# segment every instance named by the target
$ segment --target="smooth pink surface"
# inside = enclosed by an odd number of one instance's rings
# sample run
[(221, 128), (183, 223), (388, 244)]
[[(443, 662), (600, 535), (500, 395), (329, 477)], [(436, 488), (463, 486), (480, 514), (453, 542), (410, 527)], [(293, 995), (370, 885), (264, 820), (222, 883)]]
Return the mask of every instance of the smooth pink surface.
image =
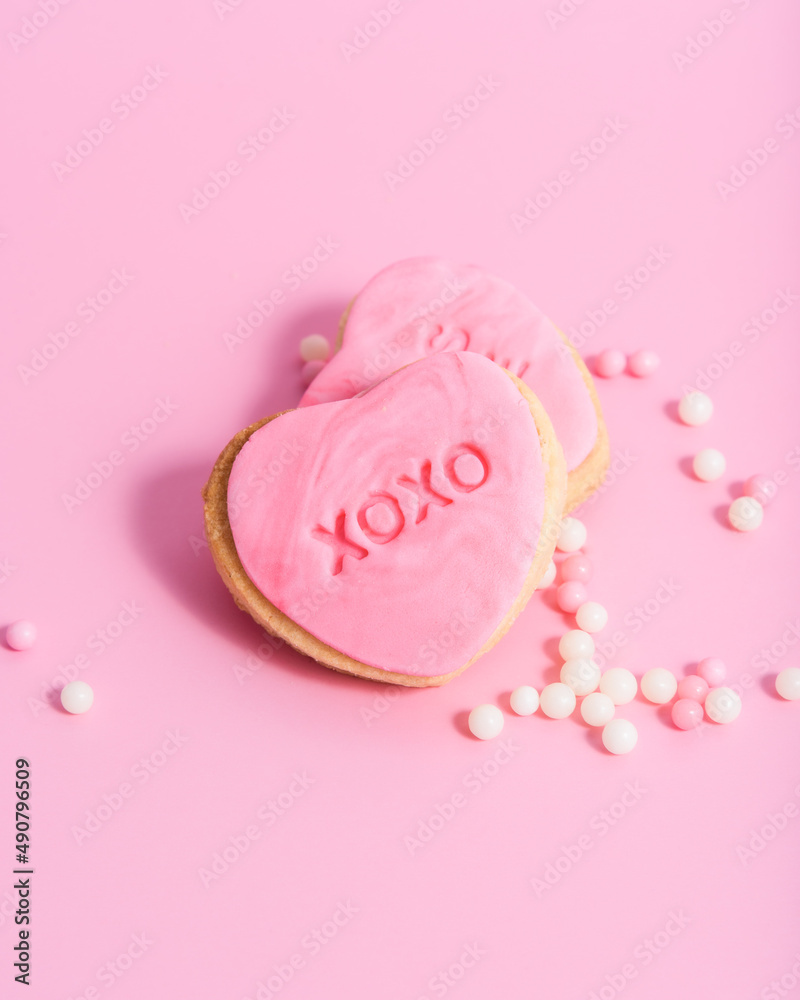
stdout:
[(604, 378), (609, 378), (614, 377), (620, 374), (625, 370), (626, 364), (626, 360), (625, 356), (621, 351), (610, 348), (600, 353), (595, 362), (595, 370), (596, 374)]
[[(349, 62), (341, 49), (383, 4), (242, 4), (222, 16), (208, 3), (69, 3), (16, 52), (9, 39), (39, 7), (23, 1), (3, 5), (4, 152), (2, 346), (3, 489), (0, 493), (2, 625), (27, 617), (39, 627), (36, 647), (22, 654), (1, 648), (0, 995), (76, 1000), (92, 987), (114, 1000), (242, 1000), (298, 953), (303, 961), (279, 999), (434, 1000), (431, 982), (476, 944), (482, 955), (446, 994), (447, 1000), (586, 999), (631, 965), (623, 1000), (754, 999), (796, 964), (800, 889), (800, 707), (775, 695), (774, 674), (799, 662), (800, 415), (797, 397), (800, 133), (786, 138), (787, 116), (797, 108), (800, 7), (792, 0), (740, 4), (623, 0), (583, 4), (551, 28), (556, 3), (408, 4)], [(737, 723), (677, 732), (667, 710), (636, 700), (618, 711), (640, 730), (634, 753), (614, 759), (579, 718), (512, 717), (494, 744), (470, 739), (464, 722), (471, 707), (558, 679), (557, 638), (565, 629), (552, 589), (535, 595), (505, 640), (448, 687), (400, 692), (334, 674), (271, 644), (230, 599), (203, 545), (200, 486), (233, 432), (300, 399), (300, 337), (333, 329), (351, 294), (386, 263), (423, 252), (478, 262), (526, 292), (590, 357), (607, 346), (656, 349), (663, 364), (649, 381), (621, 378), (598, 385), (611, 437), (612, 467), (602, 493), (580, 511), (609, 624), (597, 644), (610, 665), (685, 671), (711, 650), (725, 660), (744, 701)], [(12, 763), (21, 753), (32, 764), (35, 977), (30, 989), (12, 984)], [(780, 484), (759, 532), (739, 534), (725, 524), (725, 508), (756, 469)], [(710, 425), (694, 428), (676, 423), (675, 401), (698, 381), (716, 405)], [(684, 471), (693, 453), (712, 444), (727, 454), (729, 473), (701, 489)], [(50, 165), (107, 117), (115, 129), (61, 182)], [(54, 689), (75, 673), (94, 687), (94, 708), (77, 718), (60, 711)], [(568, 168), (573, 182), (520, 233), (510, 217)], [(179, 207), (234, 158), (241, 171), (188, 223)], [(437, 127), (447, 139), (392, 191), (385, 176)], [(144, 79), (149, 64), (170, 74), (124, 119), (111, 106)], [(674, 60), (726, 5), (734, 20), (687, 65)], [(500, 85), (457, 129), (444, 118), (490, 74)], [(72, 322), (77, 333), (26, 385), (17, 372)], [(775, 150), (733, 195), (717, 190), (769, 138)], [(97, 972), (135, 945), (135, 934), (153, 943), (109, 988)], [(580, 153), (616, 115), (626, 128), (593, 160)], [(270, 142), (256, 137), (278, 108), (296, 115)], [(95, 472), (101, 483), (68, 512), (62, 497)], [(342, 927), (321, 946), (312, 935), (336, 914)], [(86, 303), (111, 284), (119, 291), (100, 313)]]
[(301, 408), (278, 417), (253, 433), (234, 460), (228, 487), (228, 511), (237, 552), (249, 577), (274, 605), (324, 643), (365, 664), (404, 675), (432, 677), (453, 673), (477, 655), (501, 624), (524, 589), (540, 542), (547, 485), (536, 423), (515, 384), (499, 366), (477, 354), (447, 352), (412, 364), (388, 377), (360, 397)]

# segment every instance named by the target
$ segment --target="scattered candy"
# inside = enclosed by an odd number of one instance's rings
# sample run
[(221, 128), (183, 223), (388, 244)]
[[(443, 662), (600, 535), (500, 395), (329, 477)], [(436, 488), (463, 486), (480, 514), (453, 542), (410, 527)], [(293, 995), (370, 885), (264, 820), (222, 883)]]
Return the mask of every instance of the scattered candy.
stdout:
[(330, 352), (330, 345), (327, 338), (319, 334), (313, 334), (302, 339), (300, 343), (300, 356), (303, 361), (307, 362), (319, 360), (324, 362), (329, 358)]
[(93, 704), (94, 696), (93, 690), (89, 684), (83, 681), (78, 680), (66, 683), (61, 692), (61, 702), (64, 709), (71, 714), (82, 714), (89, 710)]
[(484, 704), (478, 706), (471, 711), (468, 720), (468, 726), (472, 734), (479, 739), (484, 740), (495, 738), (502, 731), (504, 724), (504, 718), (502, 712), (497, 706), (490, 704)]
[(796, 667), (790, 667), (781, 671), (776, 677), (775, 684), (777, 693), (783, 698), (787, 700), (800, 700), (800, 668)]
[(678, 404), (678, 414), (683, 423), (690, 426), (697, 426), (707, 423), (713, 413), (713, 404), (710, 398), (704, 393), (697, 391), (693, 391), (684, 395)]
[(702, 723), (703, 719), (703, 707), (698, 701), (688, 698), (677, 700), (672, 708), (671, 716), (673, 722), (676, 727), (682, 730), (687, 730), (694, 729)]
[(611, 753), (617, 755), (625, 754), (633, 750), (638, 740), (638, 732), (635, 726), (629, 720), (614, 718), (603, 727), (602, 738), (603, 745)]
[(304, 385), (308, 386), (325, 366), (325, 362), (321, 360), (311, 360), (305, 363), (301, 371), (301, 378)]
[(716, 687), (722, 684), (726, 678), (727, 670), (725, 663), (721, 659), (714, 657), (708, 657), (703, 659), (698, 663), (696, 672), (698, 676), (706, 682), (709, 687)]
[(709, 690), (709, 685), (707, 681), (698, 675), (694, 674), (682, 678), (678, 684), (677, 689), (677, 696), (679, 700), (692, 700), (702, 705), (704, 702)]
[(518, 716), (528, 716), (535, 713), (539, 705), (539, 693), (534, 687), (528, 686), (520, 686), (512, 692), (510, 699), (511, 708)]
[(551, 559), (547, 569), (537, 585), (536, 589), (544, 589), (550, 586), (554, 582), (556, 575), (556, 566), (553, 560)]
[(744, 496), (734, 500), (729, 507), (728, 516), (730, 524), (737, 530), (744, 532), (752, 531), (760, 527), (763, 520), (763, 508), (757, 500), (748, 496)]
[(561, 682), (571, 688), (577, 697), (588, 695), (596, 690), (599, 684), (601, 675), (600, 669), (592, 659), (580, 657), (567, 660), (561, 667), (560, 676)]
[(562, 719), (567, 717), (574, 711), (576, 704), (576, 695), (570, 687), (563, 683), (556, 682), (546, 685), (543, 689), (540, 696), (540, 706), (543, 713), (551, 719)]
[(743, 494), (756, 500), (760, 503), (762, 507), (766, 507), (776, 494), (778, 489), (777, 484), (766, 476), (761, 474), (757, 474), (748, 478), (743, 485)]
[(567, 557), (561, 564), (561, 577), (563, 581), (577, 581), (586, 584), (591, 578), (593, 574), (593, 567), (590, 558), (581, 552)]
[(656, 371), (660, 364), (660, 358), (655, 352), (647, 350), (640, 350), (632, 354), (628, 359), (628, 366), (630, 373), (637, 377), (647, 377), (651, 375)]
[(726, 460), (722, 452), (713, 448), (706, 448), (698, 453), (693, 459), (693, 470), (696, 477), (703, 481), (709, 482), (717, 480), (726, 472)]
[(586, 601), (588, 596), (586, 588), (584, 584), (578, 581), (568, 581), (560, 585), (557, 590), (557, 602), (560, 609), (565, 612), (570, 613), (575, 613)]
[(705, 710), (711, 720), (720, 724), (726, 724), (735, 720), (741, 712), (742, 704), (738, 694), (728, 687), (719, 687), (711, 690), (705, 699)]
[(8, 626), (6, 632), (6, 642), (10, 648), (20, 651), (29, 649), (34, 645), (37, 635), (37, 631), (35, 626), (31, 621), (25, 620), (18, 620)]
[(595, 633), (601, 631), (606, 625), (608, 621), (608, 614), (604, 606), (597, 602), (587, 601), (579, 606), (576, 613), (576, 622), (580, 629), (588, 633)]
[(584, 524), (576, 518), (571, 517), (567, 517), (562, 520), (559, 536), (556, 546), (560, 551), (567, 552), (573, 552), (582, 548), (586, 541), (587, 535), (587, 530)]
[(614, 717), (615, 709), (613, 701), (606, 695), (600, 692), (593, 692), (582, 701), (580, 710), (583, 719), (588, 725), (596, 727), (604, 726)]
[(620, 374), (624, 371), (626, 364), (626, 360), (625, 355), (621, 351), (614, 349), (604, 349), (597, 357), (595, 363), (595, 369), (597, 374), (604, 378), (609, 378), (614, 377)]
[(602, 676), (600, 682), (600, 691), (609, 696), (615, 705), (627, 704), (635, 697), (637, 689), (637, 682), (635, 677), (628, 669), (621, 667), (614, 667), (606, 671)]
[(675, 696), (678, 686), (677, 678), (672, 672), (664, 668), (656, 667), (646, 672), (641, 679), (640, 685), (642, 693), (647, 700), (655, 704), (666, 704)]
[(595, 643), (590, 634), (578, 629), (568, 631), (562, 636), (559, 642), (558, 652), (564, 660), (579, 658), (589, 658), (595, 653)]

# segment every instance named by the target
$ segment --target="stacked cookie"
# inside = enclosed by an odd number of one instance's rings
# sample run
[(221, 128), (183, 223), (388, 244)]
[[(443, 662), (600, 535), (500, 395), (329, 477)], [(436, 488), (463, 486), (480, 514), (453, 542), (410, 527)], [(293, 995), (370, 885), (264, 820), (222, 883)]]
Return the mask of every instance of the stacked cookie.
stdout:
[(298, 408), (269, 417), (238, 433), (222, 452), (203, 491), (208, 540), (217, 567), (238, 605), (272, 634), (332, 669), (387, 682), (413, 686), (442, 685), (475, 661), (502, 636), (525, 605), (550, 562), (562, 516), (594, 491), (608, 466), (608, 440), (592, 380), (580, 357), (548, 319), (513, 286), (474, 267), (431, 258), (412, 258), (381, 271), (352, 302), (340, 325), (337, 353), (311, 384)]

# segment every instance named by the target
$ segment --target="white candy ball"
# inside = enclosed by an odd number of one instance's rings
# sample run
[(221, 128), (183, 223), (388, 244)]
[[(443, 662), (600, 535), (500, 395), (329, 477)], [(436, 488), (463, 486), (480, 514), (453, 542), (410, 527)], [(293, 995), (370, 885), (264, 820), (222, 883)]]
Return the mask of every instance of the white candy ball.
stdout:
[(576, 705), (576, 697), (574, 691), (565, 684), (556, 682), (546, 685), (543, 689), (540, 696), (540, 706), (543, 713), (551, 719), (563, 719), (572, 714)]
[(755, 530), (763, 523), (763, 507), (756, 499), (745, 496), (734, 500), (729, 507), (728, 516), (730, 524), (737, 530), (744, 532)]
[(726, 460), (724, 456), (719, 450), (712, 448), (706, 448), (698, 453), (693, 460), (693, 470), (697, 478), (703, 481), (709, 482), (717, 480), (726, 472)]
[(800, 699), (800, 668), (796, 667), (789, 667), (780, 672), (776, 678), (775, 684), (777, 693), (783, 698), (787, 700), (796, 700)]
[(742, 707), (741, 698), (729, 687), (718, 687), (710, 690), (705, 700), (705, 710), (710, 719), (717, 723), (724, 724), (732, 722), (739, 716)]
[(300, 343), (300, 357), (305, 362), (316, 360), (326, 361), (330, 354), (330, 345), (327, 338), (319, 334), (313, 334), (302, 339)]
[(562, 636), (559, 642), (559, 653), (564, 660), (579, 658), (589, 658), (595, 653), (595, 642), (589, 634), (579, 629), (569, 631)]
[(711, 417), (713, 413), (713, 402), (705, 393), (694, 391), (684, 395), (679, 403), (678, 410), (681, 421), (689, 426), (698, 426), (706, 423)]
[(640, 684), (642, 693), (647, 700), (655, 704), (667, 704), (677, 693), (678, 680), (672, 672), (664, 668), (657, 667), (646, 672), (641, 679)]
[(602, 734), (602, 743), (610, 753), (618, 755), (628, 753), (635, 747), (638, 740), (638, 732), (633, 723), (625, 719), (614, 718), (604, 728)]
[(537, 590), (548, 588), (554, 581), (556, 576), (556, 566), (553, 560), (551, 559), (547, 569), (542, 577), (536, 587)]
[(77, 680), (66, 684), (61, 692), (61, 703), (65, 710), (72, 714), (83, 714), (92, 707), (94, 697), (93, 690), (89, 684), (83, 681)]
[(580, 711), (585, 722), (591, 726), (597, 727), (604, 726), (615, 716), (615, 706), (612, 700), (606, 695), (600, 692), (593, 692), (582, 701)]
[(612, 699), (615, 705), (627, 704), (634, 699), (637, 689), (637, 682), (635, 677), (627, 668), (615, 667), (605, 671), (600, 680), (600, 691)]
[(504, 718), (502, 712), (497, 706), (490, 704), (483, 704), (473, 709), (470, 713), (468, 720), (468, 726), (472, 734), (482, 740), (495, 738), (502, 731), (504, 724)]
[(510, 699), (511, 708), (518, 716), (528, 716), (535, 713), (539, 705), (539, 693), (534, 687), (528, 686), (520, 686), (512, 692)]
[(581, 605), (576, 612), (576, 622), (580, 630), (589, 633), (594, 633), (602, 630), (606, 625), (608, 621), (608, 614), (604, 606), (598, 602), (588, 601)]
[(596, 690), (599, 684), (601, 674), (600, 669), (590, 658), (574, 658), (568, 660), (561, 666), (560, 677), (561, 682), (571, 688), (576, 696), (585, 696)]
[(574, 552), (582, 548), (586, 541), (587, 535), (587, 530), (583, 522), (573, 517), (567, 517), (562, 520), (558, 539), (556, 545), (559, 550), (565, 552)]

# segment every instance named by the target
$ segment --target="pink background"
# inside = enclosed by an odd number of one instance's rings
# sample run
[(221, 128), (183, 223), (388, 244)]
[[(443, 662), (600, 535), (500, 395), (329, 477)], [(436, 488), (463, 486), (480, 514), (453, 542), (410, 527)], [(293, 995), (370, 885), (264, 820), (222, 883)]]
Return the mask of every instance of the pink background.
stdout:
[[(283, 969), (280, 997), (614, 997), (768, 997), (771, 980), (800, 995), (799, 967), (800, 708), (773, 695), (774, 672), (797, 661), (798, 585), (800, 410), (797, 402), (798, 134), (778, 121), (799, 106), (796, 52), (800, 12), (791, 0), (717, 3), (593, 0), (551, 25), (556, 0), (485, 5), (394, 3), (392, 20), (355, 56), (341, 50), (370, 19), (370, 4), (162, 3), (70, 3), (18, 0), (3, 7), (5, 182), (2, 202), (3, 338), (2, 618), (33, 618), (41, 639), (25, 654), (0, 649), (3, 696), (0, 867), (0, 994), (16, 996), (12, 969), (13, 759), (32, 761), (33, 985), (24, 995), (49, 1000), (98, 996), (243, 1000)], [(640, 726), (636, 752), (613, 759), (579, 720), (506, 717), (507, 752), (467, 736), (468, 709), (556, 677), (555, 643), (569, 621), (537, 594), (506, 639), (447, 688), (399, 693), (331, 673), (283, 649), (259, 661), (260, 630), (232, 604), (203, 547), (200, 489), (218, 452), (238, 428), (300, 399), (298, 340), (308, 332), (332, 333), (343, 305), (374, 271), (395, 259), (429, 252), (477, 263), (515, 282), (568, 333), (584, 326), (586, 357), (607, 346), (655, 348), (664, 360), (653, 380), (619, 379), (599, 386), (619, 471), (584, 512), (596, 572), (590, 593), (609, 608), (607, 660), (641, 673), (658, 664), (682, 673), (705, 654), (724, 657), (736, 682), (751, 680), (738, 724), (680, 734), (657, 709), (638, 700), (621, 713)], [(745, 537), (725, 528), (724, 512), (742, 479), (756, 471), (785, 475), (761, 530)], [(698, 375), (709, 378), (717, 415), (699, 430), (675, 423), (675, 399)], [(51, 699), (71, 667), (96, 690), (92, 712), (71, 718)], [(223, 337), (273, 287), (289, 293), (279, 308), (231, 352)], [(715, 485), (692, 480), (686, 459), (704, 445), (724, 450), (729, 472)], [(574, 181), (519, 233), (510, 218), (568, 167)], [(393, 191), (384, 176), (439, 126), (447, 139)], [(179, 207), (233, 159), (240, 170), (190, 222)], [(282, 279), (323, 237), (339, 247), (295, 292)], [(68, 512), (63, 497), (116, 450), (123, 459), (89, 498)], [(206, 888), (200, 875), (213, 860), (256, 823), (259, 837)], [(238, 147), (272, 119), (278, 108), (294, 118), (250, 161)], [(444, 116), (489, 76), (499, 85), (456, 130)], [(791, 304), (755, 342), (742, 329), (785, 289)], [(670, 255), (633, 294), (616, 284), (647, 260), (653, 246)], [(579, 151), (613, 118), (625, 127), (583, 171)], [(751, 149), (764, 161), (733, 195), (718, 190)], [(168, 74), (124, 119), (124, 101), (151, 67)], [(69, 173), (53, 169), (85, 133), (103, 140)], [(99, 315), (87, 306), (118, 270), (130, 276)], [(454, 814), (413, 854), (405, 840), (436, 816)], [(19, 374), (53, 338), (65, 345), (37, 375)], [(139, 609), (108, 646), (99, 635), (129, 602)], [(771, 839), (745, 863), (737, 850), (764, 826)], [(587, 314), (612, 297), (617, 310), (595, 329)], [(78, 844), (75, 833), (99, 810), (105, 820)], [(161, 424), (146, 422), (161, 399), (174, 410)], [(627, 783), (647, 791), (620, 806)], [(549, 890), (531, 882), (562, 869)]]

